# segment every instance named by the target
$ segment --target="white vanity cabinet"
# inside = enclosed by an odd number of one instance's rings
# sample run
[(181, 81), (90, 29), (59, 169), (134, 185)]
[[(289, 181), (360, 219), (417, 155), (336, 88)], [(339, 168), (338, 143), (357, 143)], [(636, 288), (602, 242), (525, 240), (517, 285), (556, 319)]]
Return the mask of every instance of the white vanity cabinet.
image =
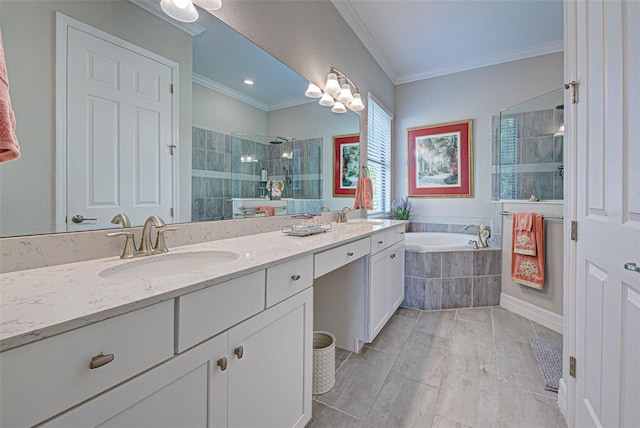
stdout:
[[(376, 248), (378, 252), (371, 255), (369, 265), (368, 308), (368, 318), (365, 342), (372, 342), (404, 299), (404, 236), (398, 233), (394, 229), (387, 233), (386, 239), (372, 235), (372, 248)], [(381, 241), (385, 242), (388, 247), (380, 250)]]
[(312, 288), (308, 289), (272, 307), (226, 331), (190, 349), (167, 362), (50, 421), (44, 427), (93, 426), (126, 428), (135, 427), (274, 427), (303, 427), (311, 418), (312, 340)]

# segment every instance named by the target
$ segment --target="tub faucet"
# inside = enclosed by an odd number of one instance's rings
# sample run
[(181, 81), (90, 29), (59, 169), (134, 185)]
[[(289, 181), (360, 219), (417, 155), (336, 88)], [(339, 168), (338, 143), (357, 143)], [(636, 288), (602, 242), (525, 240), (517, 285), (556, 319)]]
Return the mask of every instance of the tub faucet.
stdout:
[(350, 206), (346, 206), (342, 208), (342, 210), (338, 213), (337, 222), (338, 223), (345, 223), (348, 221), (347, 212), (344, 210), (352, 211), (352, 209)]
[(483, 238), (480, 227), (479, 226), (474, 224), (471, 224), (464, 227), (463, 230), (466, 230), (471, 227), (474, 227), (476, 231), (477, 235), (477, 246), (480, 248), (487, 248), (487, 245)]

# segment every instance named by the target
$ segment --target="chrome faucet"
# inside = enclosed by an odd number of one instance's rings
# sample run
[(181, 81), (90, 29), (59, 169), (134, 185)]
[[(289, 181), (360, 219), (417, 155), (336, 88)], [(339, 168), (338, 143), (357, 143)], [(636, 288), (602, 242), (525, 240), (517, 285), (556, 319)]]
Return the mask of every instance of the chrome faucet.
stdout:
[(322, 205), (319, 209), (320, 212), (325, 211), (330, 212), (330, 210), (328, 206), (326, 205)]
[(155, 215), (151, 215), (144, 223), (140, 245), (138, 249), (139, 252), (144, 255), (149, 255), (154, 253), (154, 247), (152, 247), (151, 236), (151, 227), (153, 226), (159, 229), (167, 227), (162, 219)]
[(337, 223), (345, 223), (348, 221), (347, 212), (344, 210), (352, 211), (352, 209), (350, 206), (346, 206), (342, 208), (342, 209), (338, 214), (337, 219)]
[(474, 224), (471, 224), (464, 227), (463, 230), (466, 230), (471, 227), (474, 227), (476, 231), (477, 237), (477, 246), (480, 248), (487, 248), (488, 246), (486, 242), (483, 237), (483, 235), (479, 226)]

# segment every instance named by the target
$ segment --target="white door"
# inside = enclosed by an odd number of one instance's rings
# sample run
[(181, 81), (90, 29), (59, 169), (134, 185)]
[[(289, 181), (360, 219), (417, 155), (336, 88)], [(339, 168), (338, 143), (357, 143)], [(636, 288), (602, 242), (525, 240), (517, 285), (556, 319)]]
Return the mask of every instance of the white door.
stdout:
[[(71, 231), (111, 227), (110, 220), (121, 211), (130, 217), (132, 225), (141, 225), (150, 214), (157, 214), (169, 223), (172, 204), (172, 165), (170, 149), (172, 137), (171, 67), (70, 26), (67, 37), (67, 229)], [(81, 216), (89, 220), (78, 223), (73, 221), (74, 216)]]
[(390, 314), (393, 314), (400, 305), (404, 299), (404, 241), (396, 244), (392, 247), (392, 252), (390, 255), (390, 287), (389, 291), (390, 297), (389, 296)]
[(375, 338), (382, 329), (390, 316), (389, 310), (390, 286), (390, 256), (391, 252), (388, 248), (370, 257), (370, 281), (368, 291), (368, 299), (369, 317), (367, 343), (373, 342)]
[(638, 46), (640, 39), (640, 1), (593, 0), (573, 3), (577, 14), (577, 75), (579, 102), (575, 106), (577, 114), (575, 131), (577, 160), (576, 217), (578, 224), (575, 273), (576, 286), (576, 351), (577, 367), (574, 402), (576, 427), (640, 427), (640, 273), (634, 272), (632, 263), (640, 264), (640, 50)]

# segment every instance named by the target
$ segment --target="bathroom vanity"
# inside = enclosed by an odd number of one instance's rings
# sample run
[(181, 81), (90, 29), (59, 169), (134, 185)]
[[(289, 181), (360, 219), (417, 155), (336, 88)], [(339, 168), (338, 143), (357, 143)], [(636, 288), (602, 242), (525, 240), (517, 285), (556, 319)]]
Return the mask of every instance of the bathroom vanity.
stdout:
[[(0, 355), (2, 394), (0, 423), (4, 426), (96, 426), (303, 426), (311, 419), (312, 343), (314, 330), (325, 329), (334, 332), (338, 345), (356, 351), (365, 343), (372, 341), (403, 299), (404, 223), (396, 221), (335, 223), (331, 232), (302, 238), (272, 232), (181, 247), (164, 256), (152, 256), (131, 261), (109, 258), (11, 273), (2, 275)], [(163, 263), (177, 259), (196, 266), (205, 255), (214, 255), (215, 263), (170, 275), (163, 273)], [(218, 258), (223, 254), (232, 253), (237, 256)]]

